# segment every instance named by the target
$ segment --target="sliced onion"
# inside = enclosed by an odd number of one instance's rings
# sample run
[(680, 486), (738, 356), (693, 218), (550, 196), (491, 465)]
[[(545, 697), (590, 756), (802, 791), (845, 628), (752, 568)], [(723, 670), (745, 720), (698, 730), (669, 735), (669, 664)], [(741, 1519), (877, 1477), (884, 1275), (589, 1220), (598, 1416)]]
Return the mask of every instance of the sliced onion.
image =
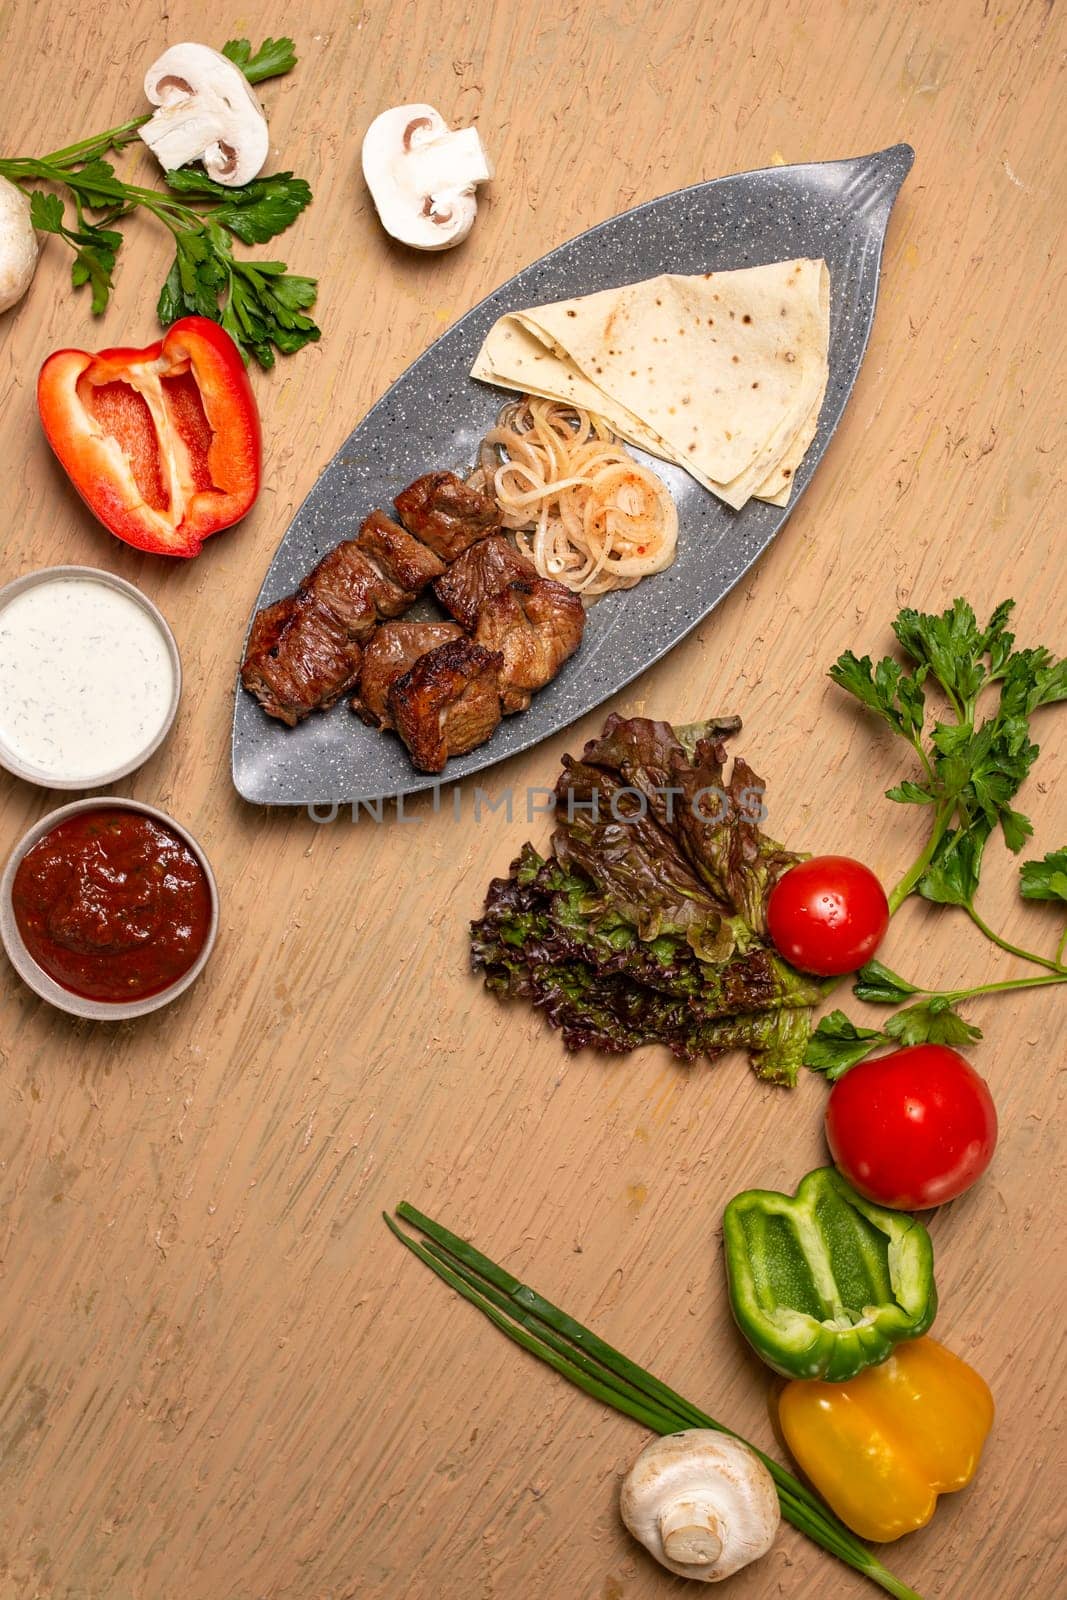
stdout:
[(664, 481), (632, 457), (602, 418), (559, 402), (526, 396), (505, 406), (480, 447), (479, 462), (486, 486), (492, 485), (504, 526), (516, 534), (515, 544), (541, 574), (591, 598), (614, 589), (634, 586), (642, 577), (665, 569), (675, 558), (678, 527), (676, 506)]

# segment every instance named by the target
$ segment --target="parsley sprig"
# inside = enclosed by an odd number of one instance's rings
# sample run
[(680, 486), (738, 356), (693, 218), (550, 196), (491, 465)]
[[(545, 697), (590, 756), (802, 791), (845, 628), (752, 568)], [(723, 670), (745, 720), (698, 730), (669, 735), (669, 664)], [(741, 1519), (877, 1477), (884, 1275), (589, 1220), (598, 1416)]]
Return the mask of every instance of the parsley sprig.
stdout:
[[(1031, 736), (1031, 718), (1038, 709), (1067, 699), (1067, 663), (1043, 647), (1018, 649), (1008, 625), (1015, 602), (1001, 601), (983, 628), (967, 601), (959, 598), (941, 615), (902, 609), (893, 625), (905, 662), (887, 656), (876, 662), (846, 651), (831, 668), (829, 676), (911, 747), (918, 769), (886, 792), (889, 800), (923, 809), (928, 824), (925, 845), (888, 898), (893, 913), (915, 892), (932, 902), (961, 908), (980, 931), (1002, 950), (1042, 970), (1040, 974), (949, 990), (929, 990), (902, 978), (875, 960), (858, 973), (853, 992), (866, 1002), (900, 1007), (881, 1030), (858, 1028), (839, 1009), (823, 1019), (809, 1042), (806, 1064), (834, 1079), (881, 1045), (935, 1042), (965, 1046), (982, 1035), (956, 1011), (957, 1002), (976, 996), (1067, 982), (1067, 927), (1052, 958), (1019, 947), (989, 927), (975, 904), (986, 846), (997, 829), (1010, 850), (1020, 854), (1033, 832), (1031, 821), (1013, 804), (1040, 751)], [(1021, 865), (1020, 889), (1024, 898), (1067, 901), (1067, 847)], [(936, 696), (936, 711), (927, 702), (932, 690)]]
[(232, 39), (224, 44), (221, 53), (239, 67), (251, 85), (272, 77), (286, 74), (295, 67), (297, 61), (293, 39), (286, 37), (275, 39), (268, 37), (254, 54), (248, 38)]
[[(185, 168), (164, 174), (169, 193), (125, 183), (105, 157), (126, 147), (149, 118), (147, 114), (46, 156), (0, 160), (0, 175), (22, 185), (43, 182), (67, 191), (68, 205), (52, 190), (30, 189), (33, 227), (59, 236), (73, 249), (72, 286), (89, 286), (93, 314), (100, 315), (108, 304), (123, 234), (114, 226), (137, 209), (152, 215), (172, 232), (176, 256), (158, 297), (157, 312), (164, 326), (185, 315), (198, 314), (222, 323), (246, 356), (253, 355), (263, 368), (273, 366), (276, 351), (292, 353), (320, 337), (320, 331), (307, 313), (316, 299), (316, 280), (288, 273), (284, 262), (241, 257), (234, 250), (234, 240), (246, 245), (263, 244), (288, 227), (312, 200), (308, 183), (289, 172), (270, 174), (238, 189), (217, 185), (200, 168)], [(229, 40), (222, 50), (253, 84), (289, 71), (297, 63), (292, 39), (267, 39), (254, 53), (248, 39)]]

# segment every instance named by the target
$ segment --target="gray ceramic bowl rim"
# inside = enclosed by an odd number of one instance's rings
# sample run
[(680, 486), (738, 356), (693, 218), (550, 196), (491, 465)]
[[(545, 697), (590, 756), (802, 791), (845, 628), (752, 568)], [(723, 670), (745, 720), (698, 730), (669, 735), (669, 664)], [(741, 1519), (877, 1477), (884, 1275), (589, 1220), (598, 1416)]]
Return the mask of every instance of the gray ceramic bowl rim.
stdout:
[(97, 774), (70, 779), (47, 773), (21, 761), (0, 737), (0, 766), (15, 776), (41, 787), (53, 790), (85, 790), (109, 785), (139, 769), (160, 747), (170, 732), (176, 717), (182, 690), (182, 671), (180, 655), (174, 634), (159, 608), (139, 589), (127, 580), (105, 570), (83, 565), (60, 565), (33, 570), (0, 587), (0, 612), (21, 593), (47, 582), (63, 580), (85, 580), (99, 582), (120, 592), (137, 602), (153, 621), (165, 644), (172, 668), (172, 694), (166, 717), (151, 741), (133, 759)]
[[(69, 1014), (94, 1021), (123, 1021), (149, 1014), (170, 1003), (190, 987), (203, 970), (215, 946), (219, 922), (219, 895), (211, 865), (196, 838), (169, 814), (153, 806), (121, 796), (91, 796), (53, 810), (31, 827), (15, 846), (0, 878), (0, 941), (20, 978), (41, 998)], [(142, 814), (172, 830), (192, 851), (205, 874), (209, 892), (211, 912), (206, 938), (197, 959), (183, 976), (159, 993), (129, 1002), (102, 1002), (74, 994), (50, 978), (28, 952), (18, 928), (13, 909), (13, 883), (20, 861), (39, 840), (66, 819), (84, 811), (101, 808), (129, 810)]]

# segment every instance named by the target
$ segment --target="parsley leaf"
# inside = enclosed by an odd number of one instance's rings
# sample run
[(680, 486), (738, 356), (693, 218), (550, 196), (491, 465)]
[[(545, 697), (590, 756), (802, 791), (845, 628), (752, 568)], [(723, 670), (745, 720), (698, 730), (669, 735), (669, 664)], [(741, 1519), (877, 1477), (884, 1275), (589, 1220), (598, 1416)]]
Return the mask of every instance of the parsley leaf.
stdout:
[(309, 183), (287, 171), (256, 179), (241, 188), (227, 188), (214, 182), (201, 169), (185, 168), (167, 172), (166, 183), (175, 192), (197, 197), (212, 197), (221, 202), (199, 214), (231, 232), (245, 244), (264, 243), (287, 228), (312, 200)]
[[(1067, 928), (1052, 960), (1019, 948), (987, 926), (975, 904), (986, 847), (998, 828), (1008, 849), (1020, 853), (1033, 831), (1030, 820), (1014, 803), (1040, 752), (1031, 735), (1031, 717), (1040, 708), (1067, 700), (1067, 663), (1043, 647), (1017, 649), (1015, 635), (1008, 630), (1015, 602), (1002, 599), (983, 627), (970, 603), (959, 597), (941, 614), (903, 608), (892, 625), (907, 665), (887, 656), (876, 662), (847, 650), (830, 669), (830, 677), (908, 743), (921, 763), (921, 771), (904, 777), (886, 793), (893, 802), (924, 807), (929, 829), (923, 850), (889, 896), (891, 913), (916, 891), (929, 901), (962, 907), (976, 927), (998, 947), (1041, 968), (1043, 975), (932, 993), (906, 981), (876, 960), (855, 975), (854, 994), (867, 1002), (905, 1007), (890, 1017), (881, 1036), (853, 1026), (841, 1012), (833, 1012), (814, 1034), (807, 1062), (818, 1070), (842, 1072), (882, 1042), (968, 1044), (982, 1035), (954, 1009), (954, 1003), (973, 995), (1067, 981)], [(1021, 867), (1021, 888), (1024, 898), (1067, 900), (1067, 847)], [(927, 722), (928, 701), (947, 701)]]
[[(246, 360), (251, 353), (265, 366), (273, 365), (275, 351), (292, 352), (321, 336), (307, 312), (316, 299), (316, 280), (287, 273), (284, 263), (240, 261), (233, 254), (233, 239), (248, 245), (262, 244), (287, 228), (311, 202), (309, 185), (289, 172), (270, 174), (238, 189), (216, 185), (200, 167), (166, 174), (167, 192), (150, 191), (123, 183), (105, 155), (128, 145), (147, 118), (142, 116), (42, 158), (0, 159), (0, 175), (17, 184), (38, 181), (63, 187), (73, 202), (77, 225), (70, 224), (60, 195), (30, 190), (33, 227), (60, 236), (73, 248), (72, 283), (91, 287), (93, 313), (102, 313), (108, 302), (122, 235), (111, 225), (137, 208), (145, 208), (173, 233), (175, 256), (157, 299), (158, 317), (166, 325), (189, 313), (219, 321), (238, 343)], [(289, 71), (297, 63), (292, 39), (266, 39), (255, 52), (247, 39), (229, 40), (223, 51), (252, 84)]]
[(901, 978), (875, 958), (868, 962), (856, 975), (853, 991), (857, 998), (872, 1003), (895, 1005), (920, 992), (916, 986)]
[(997, 605), (982, 636), (980, 644), (981, 651), (990, 657), (989, 680), (993, 681), (1002, 677), (1005, 664), (1010, 657), (1016, 636), (1006, 631), (1006, 626), (1015, 605), (1014, 599), (1006, 599)]
[[(897, 638), (905, 651), (917, 665), (928, 669), (955, 703), (965, 705), (973, 701), (986, 677), (986, 671), (980, 659), (984, 653), (986, 632), (979, 632), (973, 608), (964, 599), (957, 598), (950, 609), (940, 615), (921, 613), (908, 607), (901, 611), (893, 625)], [(1002, 603), (994, 617), (1001, 613), (1006, 603)]]
[(1067, 658), (1056, 660), (1044, 647), (1016, 652), (1009, 660), (1005, 673), (1004, 692), (1007, 712), (1017, 716), (1026, 716), (1038, 707), (1067, 699)]
[[(1029, 716), (1039, 707), (1067, 698), (1067, 660), (1056, 660), (1046, 648), (1016, 650), (1008, 625), (1014, 602), (1000, 601), (985, 627), (980, 627), (972, 605), (960, 597), (940, 615), (903, 608), (893, 624), (899, 643), (916, 670), (911, 674), (889, 656), (876, 662), (846, 651), (830, 669), (830, 677), (913, 746), (924, 764), (925, 782), (908, 777), (887, 791), (893, 801), (935, 808), (933, 846), (928, 867), (906, 886), (937, 902), (969, 906), (976, 892), (985, 843), (998, 825), (1008, 849), (1019, 852), (1033, 832), (1029, 819), (1012, 805), (1039, 752), (1030, 737)], [(923, 743), (927, 693), (935, 684), (947, 698), (954, 717), (935, 720), (928, 731), (929, 749)], [(999, 683), (999, 705), (981, 722), (976, 711), (982, 689)]]
[(248, 81), (254, 84), (270, 77), (285, 74), (295, 67), (297, 59), (292, 38), (283, 37), (279, 39), (267, 38), (254, 55), (248, 38), (228, 40), (223, 46), (221, 53), (241, 69)]
[(271, 367), (274, 361), (273, 347), (284, 354), (294, 353), (310, 342), (317, 341), (322, 334), (313, 321), (301, 313), (315, 303), (316, 285), (313, 279), (286, 274), (284, 263), (238, 262), (231, 283), (230, 309), (241, 334), (237, 342), (248, 346), (262, 366)]
[(809, 1038), (803, 1063), (812, 1070), (825, 1072), (828, 1081), (835, 1081), (885, 1041), (885, 1035), (878, 1030), (866, 1029), (853, 1024), (841, 1010), (836, 1009), (822, 1019)]
[(971, 904), (977, 890), (983, 852), (989, 830), (975, 824), (973, 828), (952, 830), (944, 836), (929, 867), (917, 885), (923, 897), (936, 903), (965, 907)]
[(924, 668), (912, 678), (891, 657), (884, 657), (875, 666), (868, 655), (858, 659), (852, 651), (846, 651), (830, 669), (829, 675), (834, 682), (851, 693), (899, 734), (910, 739), (916, 737), (922, 728), (925, 704), (923, 686), (926, 673)]
[(246, 356), (253, 355), (264, 369), (274, 366), (275, 350), (288, 355), (321, 338), (321, 330), (303, 313), (315, 303), (317, 285), (314, 279), (288, 274), (284, 263), (239, 260), (231, 254), (220, 229), (214, 237), (192, 233), (177, 236), (175, 260), (158, 298), (157, 313), (162, 323), (195, 313), (218, 320)]
[(129, 192), (126, 185), (116, 177), (113, 166), (100, 156), (79, 166), (73, 178), (67, 180), (78, 199), (93, 209), (99, 210), (114, 207), (125, 209), (129, 202)]
[(91, 290), (91, 309), (94, 315), (100, 315), (106, 307), (112, 288), (117, 256), (123, 240), (122, 234), (116, 231), (95, 227), (66, 233), (67, 238), (75, 247), (76, 253), (71, 272), (72, 284), (76, 288), (88, 283)]
[(57, 195), (35, 190), (30, 193), (30, 210), (32, 226), (37, 230), (58, 234), (64, 233), (64, 210), (62, 202)]
[[(808, 1040), (804, 1063), (809, 1069), (824, 1072), (828, 1081), (834, 1082), (881, 1046), (892, 1044), (901, 1047), (925, 1043), (936, 1043), (952, 1046), (969, 1045), (982, 1038), (981, 1030), (965, 1021), (954, 1008), (948, 996), (932, 996), (894, 1013), (887, 1021), (884, 1030), (865, 1029), (855, 1024), (839, 1009), (823, 1018)], [(907, 993), (919, 992), (888, 974)]]
[(287, 228), (312, 200), (311, 189), (305, 180), (296, 178), (290, 173), (282, 173), (254, 181), (227, 205), (220, 205), (213, 213), (214, 220), (246, 244), (264, 243)]
[(899, 784), (886, 791), (886, 797), (898, 803), (931, 804), (936, 803), (938, 797), (928, 788), (919, 785), (910, 780), (904, 780)]
[(897, 1012), (886, 1021), (884, 1032), (887, 1037), (902, 1046), (926, 1043), (935, 1043), (953, 1046), (972, 1044), (982, 1038), (982, 1030), (964, 1020), (945, 997), (932, 997)]
[(78, 226), (68, 227), (63, 204), (58, 195), (34, 190), (30, 196), (31, 220), (35, 229), (61, 236), (76, 252), (71, 271), (72, 284), (76, 289), (86, 284), (91, 287), (91, 309), (94, 314), (102, 313), (109, 299), (118, 252), (123, 241), (121, 233), (88, 221), (78, 206)]
[(1024, 899), (1048, 901), (1059, 900), (1067, 902), (1067, 847), (1046, 854), (1041, 860), (1025, 861), (1020, 868), (1021, 892)]

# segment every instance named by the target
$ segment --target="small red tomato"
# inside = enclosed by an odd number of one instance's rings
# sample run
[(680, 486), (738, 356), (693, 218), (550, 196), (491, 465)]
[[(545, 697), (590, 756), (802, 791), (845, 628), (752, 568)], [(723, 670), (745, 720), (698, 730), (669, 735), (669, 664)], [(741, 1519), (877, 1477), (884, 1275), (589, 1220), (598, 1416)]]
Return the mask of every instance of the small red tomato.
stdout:
[(833, 1085), (826, 1112), (826, 1135), (835, 1164), (855, 1189), (876, 1203), (896, 1209), (924, 1209), (947, 1202), (967, 1190), (988, 1167), (996, 1145), (998, 1124), (995, 1107), (986, 1083), (957, 1051), (943, 1045), (923, 1043), (857, 1064)]
[(767, 920), (771, 937), (778, 952), (795, 967), (818, 976), (835, 976), (855, 971), (873, 956), (885, 933), (890, 918), (887, 898), (877, 877), (863, 863), (844, 856), (820, 856), (798, 864), (785, 873), (773, 889), (768, 903)]

